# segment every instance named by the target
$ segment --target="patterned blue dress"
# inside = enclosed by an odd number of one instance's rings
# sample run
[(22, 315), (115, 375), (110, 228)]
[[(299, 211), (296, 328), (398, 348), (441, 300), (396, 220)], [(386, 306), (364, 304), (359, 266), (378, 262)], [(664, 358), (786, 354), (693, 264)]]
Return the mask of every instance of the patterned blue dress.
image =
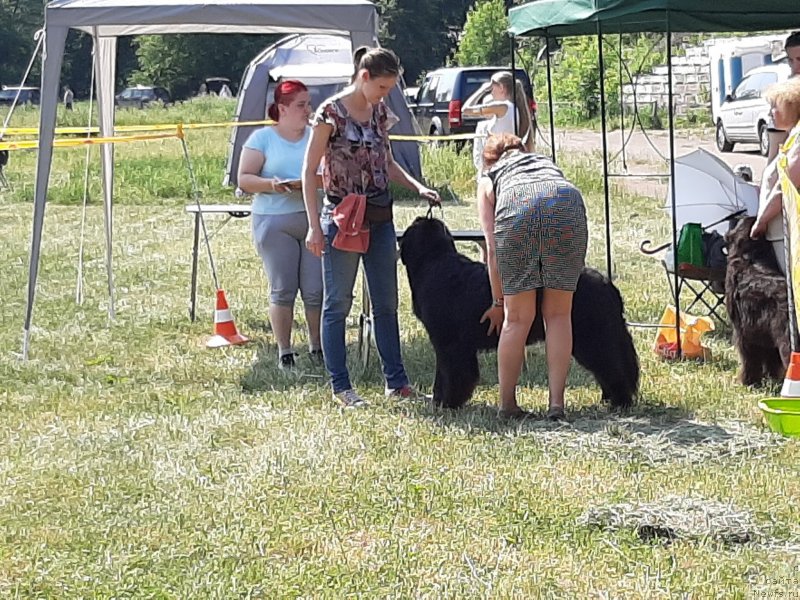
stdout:
[(585, 263), (588, 235), (585, 207), (581, 193), (546, 156), (518, 151), (512, 151), (505, 154), (487, 173), (492, 182), (495, 196), (495, 235), (498, 263), (504, 296), (542, 288), (574, 291), (581, 271)]

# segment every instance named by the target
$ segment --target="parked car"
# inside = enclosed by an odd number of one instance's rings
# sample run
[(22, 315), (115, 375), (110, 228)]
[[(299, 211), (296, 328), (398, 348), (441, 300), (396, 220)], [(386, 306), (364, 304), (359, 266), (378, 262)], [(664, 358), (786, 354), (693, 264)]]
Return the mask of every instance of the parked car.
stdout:
[(122, 107), (142, 108), (154, 103), (159, 103), (165, 106), (171, 104), (171, 98), (167, 89), (163, 87), (153, 86), (140, 86), (126, 88), (123, 92), (115, 96), (115, 106)]
[[(489, 80), (494, 73), (509, 69), (505, 67), (480, 66), (482, 67), (454, 67), (438, 69), (427, 74), (414, 102), (410, 107), (418, 122), (423, 133), (431, 135), (444, 135), (464, 133), (473, 133), (481, 117), (464, 117), (461, 110), (464, 102)], [(529, 76), (522, 69), (516, 69), (516, 77), (522, 81), (531, 104), (531, 110), (535, 119), (536, 105)]]
[(737, 86), (733, 93), (728, 95), (719, 110), (719, 117), (716, 124), (716, 146), (722, 152), (731, 152), (735, 143), (759, 143), (761, 155), (769, 154), (769, 136), (767, 131), (770, 109), (770, 105), (762, 96), (766, 89), (772, 85), (787, 80), (791, 74), (788, 64), (780, 63), (755, 68), (749, 71)]
[(11, 105), (19, 91), (19, 97), (17, 101), (18, 105), (40, 105), (40, 91), (38, 87), (33, 87), (3, 86), (0, 92), (0, 105)]
[(237, 91), (236, 87), (229, 78), (223, 77), (209, 77), (204, 80), (205, 87), (208, 94), (220, 95), (223, 86), (227, 86), (230, 92), (234, 95), (236, 95)]
[(407, 87), (403, 90), (407, 104), (412, 105), (416, 103), (417, 96), (420, 88), (417, 85), (412, 87)]

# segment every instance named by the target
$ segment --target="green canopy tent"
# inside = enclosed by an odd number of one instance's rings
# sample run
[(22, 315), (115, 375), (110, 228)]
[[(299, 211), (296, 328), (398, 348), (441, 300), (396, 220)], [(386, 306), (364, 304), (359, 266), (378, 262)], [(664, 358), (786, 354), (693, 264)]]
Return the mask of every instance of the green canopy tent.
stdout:
[[(672, 33), (676, 31), (689, 33), (716, 32), (750, 32), (770, 30), (781, 30), (800, 27), (800, 5), (797, 0), (760, 0), (757, 4), (750, 0), (582, 0), (536, 0), (509, 10), (510, 32), (512, 43), (512, 63), (515, 57), (516, 37), (544, 37), (549, 44), (552, 38), (588, 35), (596, 35), (598, 39), (598, 67), (600, 71), (600, 108), (602, 129), (607, 271), (610, 277), (612, 261), (609, 204), (609, 177), (604, 66), (603, 35), (644, 32), (662, 32), (666, 34), (668, 75), (669, 159), (670, 190), (672, 209), (672, 248), (677, 247), (676, 207), (674, 149), (674, 113), (672, 59)], [(550, 120), (551, 147), (555, 161), (555, 142), (550, 54), (546, 51), (548, 94)], [(673, 274), (674, 278), (673, 292), (676, 310), (680, 310), (677, 252), (674, 252)], [(678, 348), (680, 354), (680, 330), (676, 323)], [(793, 343), (796, 336), (796, 324), (792, 321)]]
[(558, 36), (595, 35), (599, 23), (604, 33), (668, 32), (748, 32), (785, 29), (800, 25), (800, 7), (796, 0), (699, 0), (537, 0), (509, 10), (510, 23), (509, 32), (516, 36)]

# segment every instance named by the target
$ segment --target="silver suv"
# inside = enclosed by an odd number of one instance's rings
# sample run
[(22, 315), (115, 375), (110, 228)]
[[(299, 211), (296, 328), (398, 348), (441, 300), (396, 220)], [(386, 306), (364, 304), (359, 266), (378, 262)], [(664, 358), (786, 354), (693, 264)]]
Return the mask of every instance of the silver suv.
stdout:
[(722, 152), (730, 152), (733, 148), (734, 143), (759, 143), (761, 154), (766, 156), (769, 152), (769, 136), (767, 131), (770, 109), (769, 103), (762, 97), (767, 88), (774, 84), (786, 81), (791, 75), (790, 67), (785, 62), (755, 68), (747, 72), (732, 94), (728, 95), (720, 108), (716, 128), (716, 146)]

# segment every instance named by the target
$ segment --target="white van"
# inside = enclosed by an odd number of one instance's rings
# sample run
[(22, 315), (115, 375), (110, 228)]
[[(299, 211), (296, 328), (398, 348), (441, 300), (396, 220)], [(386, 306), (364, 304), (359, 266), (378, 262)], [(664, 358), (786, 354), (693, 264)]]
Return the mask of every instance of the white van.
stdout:
[(761, 154), (766, 156), (769, 152), (769, 137), (767, 131), (770, 109), (769, 103), (762, 97), (767, 88), (774, 84), (785, 81), (792, 75), (787, 63), (779, 63), (755, 68), (749, 71), (737, 86), (733, 93), (727, 96), (719, 111), (719, 117), (716, 124), (716, 146), (722, 152), (730, 152), (733, 148), (734, 143), (759, 143)]

